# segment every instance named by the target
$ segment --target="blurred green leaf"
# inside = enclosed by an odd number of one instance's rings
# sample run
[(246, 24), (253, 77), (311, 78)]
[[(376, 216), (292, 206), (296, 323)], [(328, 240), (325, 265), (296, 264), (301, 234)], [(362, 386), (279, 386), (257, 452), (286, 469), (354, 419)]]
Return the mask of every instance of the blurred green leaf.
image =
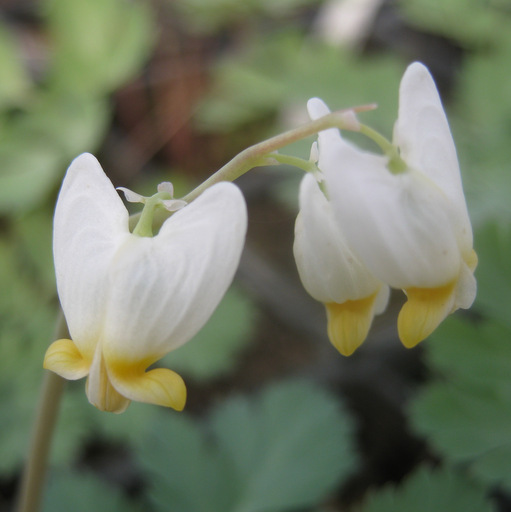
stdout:
[(482, 2), (478, 0), (400, 0), (399, 4), (406, 16), (417, 26), (457, 40), (466, 45), (484, 45), (496, 40), (507, 31), (509, 20), (509, 4), (504, 0), (491, 0)]
[(50, 297), (54, 297), (56, 292), (55, 277), (52, 248), (52, 217), (47, 210), (36, 210), (28, 214), (18, 218), (13, 224), (13, 228), (20, 250), (23, 254), (23, 261), (26, 266), (26, 273), (31, 275), (33, 280), (33, 285), (40, 291), (41, 296)]
[(142, 510), (135, 506), (123, 495), (121, 491), (93, 474), (81, 472), (69, 472), (63, 473), (59, 472), (51, 475), (42, 508), (43, 512), (118, 512), (133, 512)]
[(509, 317), (509, 304), (511, 300), (511, 230), (499, 224), (491, 224), (476, 232), (475, 240), (480, 263), (476, 273), (478, 280), (478, 294), (474, 308), (486, 316), (484, 320), (472, 321), (456, 316), (448, 318), (427, 343), (427, 364), (437, 378), (426, 384), (411, 408), (412, 421), (418, 431), (427, 437), (438, 452), (448, 460), (456, 463), (461, 462), (469, 466), (473, 474), (493, 485), (503, 485), (511, 489), (511, 345), (511, 323)]
[(412, 405), (411, 412), (412, 421), (418, 431), (427, 437), (439, 453), (452, 462), (468, 464), (475, 475), (491, 484), (504, 485), (511, 489), (511, 459), (508, 455), (511, 443), (511, 328), (494, 323), (484, 322), (474, 325), (457, 318), (449, 318), (428, 343), (428, 366), (442, 376), (426, 385)]
[(153, 37), (152, 32), (153, 28), (150, 11), (144, 2), (130, 2), (126, 0), (91, 0), (84, 2), (77, 0), (46, 0), (50, 34), (54, 44), (54, 68), (50, 82), (59, 89), (62, 88), (88, 94), (107, 93), (120, 85), (138, 71), (151, 46)]
[(359, 59), (344, 51), (311, 39), (304, 40), (303, 34), (295, 30), (284, 30), (271, 34), (262, 41), (258, 39), (234, 57), (228, 59), (218, 68), (211, 93), (202, 104), (198, 112), (198, 123), (203, 130), (230, 131), (244, 123), (279, 112), (288, 114), (298, 108), (302, 119), (306, 121), (306, 103), (309, 98), (315, 96), (321, 97), (330, 106), (332, 110), (376, 102), (380, 105), (379, 109), (365, 115), (373, 127), (382, 128), (390, 137), (393, 123), (397, 115), (397, 90), (403, 67), (397, 60), (390, 57)]
[(511, 188), (511, 175), (508, 171), (509, 163), (509, 141), (511, 134), (509, 119), (511, 115), (511, 100), (507, 92), (511, 87), (511, 78), (507, 70), (511, 55), (511, 33), (506, 31), (506, 36), (499, 45), (490, 49), (469, 55), (465, 62), (456, 95), (457, 125), (455, 124), (459, 153), (464, 174), (467, 199), (473, 220), (478, 226), (490, 221), (497, 221), (503, 224), (511, 222), (511, 208), (508, 192)]
[(237, 355), (249, 343), (256, 316), (255, 307), (248, 298), (241, 290), (231, 287), (208, 322), (192, 340), (167, 356), (164, 361), (171, 369), (190, 376), (197, 380), (204, 380), (226, 374), (229, 370), (233, 370)]
[(91, 151), (96, 148), (104, 134), (109, 115), (105, 101), (89, 98), (62, 94), (58, 95), (48, 93), (30, 106), (30, 110), (21, 113), (10, 122), (3, 137), (0, 138), (0, 213), (12, 214), (32, 209), (46, 200), (49, 192), (54, 187), (73, 158), (84, 151)]
[(255, 399), (235, 398), (228, 401), (214, 411), (205, 427), (185, 415), (163, 415), (144, 438), (139, 439), (137, 452), (140, 463), (147, 473), (152, 487), (151, 495), (158, 510), (178, 509), (182, 512), (204, 510), (211, 512), (269, 512), (310, 506), (320, 501), (355, 468), (351, 420), (339, 406), (337, 399), (313, 384), (302, 381), (290, 381), (267, 388)]
[(352, 424), (346, 413), (340, 409), (337, 400), (319, 388), (304, 381), (289, 381), (268, 388), (254, 405), (241, 398), (231, 400), (215, 410), (212, 419), (213, 428), (220, 447), (232, 463), (240, 485), (233, 510), (237, 512), (254, 512), (303, 508), (317, 503), (354, 469), (356, 459), (353, 451)]
[(496, 510), (487, 498), (487, 491), (471, 479), (448, 469), (442, 469), (434, 471), (426, 468), (422, 468), (409, 476), (405, 482), (396, 487), (387, 487), (379, 491), (374, 491), (362, 508), (360, 512), (428, 512), (437, 511), (460, 512), (489, 512)]
[(23, 102), (29, 92), (31, 85), (30, 81), (23, 66), (17, 47), (8, 30), (7, 26), (0, 22), (0, 109), (17, 105)]
[(203, 33), (210, 33), (221, 30), (235, 23), (247, 24), (257, 22), (258, 17), (265, 17), (267, 23), (272, 17), (290, 16), (298, 10), (310, 4), (318, 3), (320, 0), (246, 0), (242, 2), (235, 0), (179, 0), (172, 3), (179, 13), (184, 19), (188, 27), (195, 31)]
[(498, 223), (492, 223), (475, 232), (475, 248), (479, 259), (479, 263), (475, 274), (478, 281), (478, 292), (475, 307), (488, 317), (496, 319), (511, 327), (511, 318), (509, 312), (509, 305), (511, 301), (511, 227), (502, 225)]

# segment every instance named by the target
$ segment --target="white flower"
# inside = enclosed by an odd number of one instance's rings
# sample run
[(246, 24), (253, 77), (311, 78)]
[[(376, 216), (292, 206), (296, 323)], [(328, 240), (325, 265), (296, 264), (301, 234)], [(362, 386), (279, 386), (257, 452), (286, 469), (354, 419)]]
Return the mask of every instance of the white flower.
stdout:
[[(338, 221), (351, 247), (374, 276), (395, 288), (403, 289), (408, 299), (398, 317), (398, 330), (404, 346), (412, 347), (430, 334), (448, 314), (459, 308), (470, 308), (476, 293), (476, 284), (473, 274), (478, 259), (472, 247), (472, 230), (467, 211), (455, 148), (447, 120), (434, 82), (427, 69), (419, 62), (408, 67), (401, 82), (399, 100), (399, 115), (395, 126), (393, 143), (407, 167), (396, 173), (391, 172), (392, 165), (387, 157), (362, 151), (331, 132), (322, 132), (319, 136), (320, 168), (324, 173), (329, 186), (330, 199)], [(312, 101), (313, 118), (323, 113), (324, 105), (316, 99)]]
[(89, 401), (101, 410), (121, 412), (134, 400), (183, 409), (186, 398), (186, 388), (180, 376), (168, 369), (146, 369), (167, 353), (191, 339), (206, 322), (232, 281), (243, 247), (247, 220), (244, 199), (238, 188), (230, 183), (220, 183), (207, 190), (197, 199), (168, 218), (155, 237), (140, 237), (130, 233), (128, 211), (94, 156), (85, 153), (73, 161), (65, 177), (56, 207), (54, 222), (54, 256), (58, 293), (72, 339), (55, 341), (46, 352), (44, 366), (67, 379), (78, 379), (88, 375), (86, 390)]
[(312, 297), (325, 305), (327, 313), (328, 335), (333, 345), (344, 355), (351, 355), (366, 338), (374, 316), (385, 309), (389, 294), (388, 286), (374, 278), (349, 248), (336, 220), (331, 205), (320, 188), (314, 176), (308, 174), (302, 179), (299, 198), (300, 208), (295, 227), (294, 255), (300, 277), (305, 288)]

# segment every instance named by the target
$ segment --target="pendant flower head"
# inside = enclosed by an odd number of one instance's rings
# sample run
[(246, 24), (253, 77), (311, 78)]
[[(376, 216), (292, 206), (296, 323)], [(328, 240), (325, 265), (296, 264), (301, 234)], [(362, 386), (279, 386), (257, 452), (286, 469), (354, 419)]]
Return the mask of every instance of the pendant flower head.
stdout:
[[(399, 114), (394, 131), (393, 145), (397, 150), (397, 159), (365, 152), (345, 141), (338, 134), (334, 137), (322, 131), (319, 136), (319, 166), (326, 178), (333, 210), (350, 246), (373, 275), (393, 287), (403, 289), (408, 298), (398, 317), (398, 329), (401, 340), (405, 346), (412, 347), (429, 335), (447, 315), (459, 308), (470, 308), (476, 293), (476, 283), (473, 274), (478, 259), (473, 249), (472, 231), (465, 202), (455, 147), (444, 111), (434, 82), (427, 69), (419, 62), (408, 67), (401, 81), (399, 100)], [(312, 118), (325, 106), (319, 100), (312, 99)]]
[[(332, 205), (322, 188), (328, 193), (328, 185), (320, 171), (314, 176), (308, 172), (301, 181), (299, 199), (300, 209), (295, 226), (294, 255), (301, 280), (308, 293), (315, 299), (325, 305), (327, 316), (327, 330), (330, 341), (340, 353), (347, 356), (352, 354), (366, 338), (375, 314), (382, 313), (388, 302), (389, 288), (371, 274), (350, 248), (335, 217)], [(329, 112), (325, 105), (313, 103), (311, 115), (319, 117)], [(339, 134), (334, 128), (322, 133), (321, 138), (334, 139)], [(320, 157), (319, 165), (321, 169), (322, 162)]]
[(158, 234), (153, 237), (137, 236), (129, 231), (129, 215), (118, 194), (94, 157), (84, 153), (73, 161), (64, 179), (55, 212), (53, 245), (58, 294), (71, 337), (54, 342), (45, 353), (44, 367), (72, 381), (87, 376), (86, 390), (89, 401), (103, 411), (122, 412), (134, 400), (182, 409), (186, 400), (186, 388), (180, 376), (168, 369), (146, 369), (166, 354), (190, 340), (204, 325), (231, 283), (241, 255), (246, 229), (246, 209), (242, 194), (232, 183), (220, 183), (211, 187), (189, 205), (178, 204), (179, 210), (164, 222)]

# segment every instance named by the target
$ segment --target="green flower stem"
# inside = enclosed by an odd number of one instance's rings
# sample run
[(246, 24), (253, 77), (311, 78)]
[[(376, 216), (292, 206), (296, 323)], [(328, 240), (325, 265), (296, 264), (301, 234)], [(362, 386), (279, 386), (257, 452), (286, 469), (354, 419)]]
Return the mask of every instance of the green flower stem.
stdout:
[(397, 149), (391, 142), (375, 130), (364, 124), (360, 124), (359, 132), (365, 135), (374, 141), (382, 150), (389, 159), (388, 169), (394, 174), (399, 174), (405, 172), (408, 167), (402, 158), (401, 158)]
[(284, 155), (276, 153), (274, 153), (268, 156), (277, 162), (277, 163), (281, 164), (290, 165), (301, 169), (307, 172), (314, 172), (319, 171), (315, 163), (309, 160), (305, 160), (298, 157), (288, 155)]
[[(371, 104), (338, 111), (330, 113), (322, 117), (258, 143), (245, 149), (201, 184), (181, 199), (189, 203), (195, 199), (208, 188), (217, 183), (224, 181), (233, 181), (252, 169), (260, 166), (284, 163), (285, 156), (275, 156), (278, 150), (292, 143), (314, 135), (321, 131), (332, 128), (354, 131), (359, 131), (361, 125), (353, 114), (355, 113), (374, 109), (376, 106)], [(161, 212), (157, 210), (153, 220), (153, 227), (158, 229), (169, 216), (169, 212)], [(130, 216), (130, 228), (136, 226), (142, 214), (138, 213)], [(298, 167), (303, 168), (303, 159)], [(285, 163), (291, 163), (288, 159)], [(293, 165), (299, 162), (296, 160)]]
[[(275, 136), (245, 149), (182, 199), (189, 203), (212, 185), (222, 181), (233, 181), (255, 167), (277, 163), (271, 154), (292, 143), (303, 139), (330, 128), (336, 128), (353, 131), (358, 131), (360, 125), (346, 110), (334, 112), (298, 127)], [(373, 105), (349, 109), (353, 111), (361, 111), (373, 108)]]
[[(53, 372), (45, 371), (34, 427), (28, 453), (28, 458), (23, 473), (20, 486), (17, 508), (17, 512), (37, 512), (40, 508), (47, 464), (52, 437), (58, 415), (61, 397), (64, 388), (65, 380)], [(67, 325), (61, 313), (57, 326), (55, 339), (69, 338)]]
[(162, 200), (171, 199), (168, 193), (163, 192), (159, 192), (154, 195), (145, 199), (144, 206), (137, 223), (133, 231), (134, 235), (145, 237), (153, 237), (153, 219), (155, 214), (155, 210), (162, 207)]

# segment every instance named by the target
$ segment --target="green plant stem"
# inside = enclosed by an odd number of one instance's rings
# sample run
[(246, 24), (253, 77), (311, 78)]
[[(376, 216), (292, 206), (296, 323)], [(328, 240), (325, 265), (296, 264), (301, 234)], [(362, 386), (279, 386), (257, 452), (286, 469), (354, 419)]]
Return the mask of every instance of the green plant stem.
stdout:
[(205, 190), (214, 184), (223, 181), (233, 181), (255, 167), (278, 163), (271, 154), (292, 143), (303, 139), (330, 128), (336, 128), (353, 131), (358, 131), (360, 126), (354, 117), (353, 111), (369, 110), (373, 106), (353, 108), (347, 111), (336, 111), (296, 128), (277, 135), (247, 148), (240, 153), (182, 199), (189, 202), (196, 198)]
[[(298, 127), (277, 135), (247, 148), (236, 156), (212, 175), (205, 181), (181, 199), (189, 203), (195, 199), (208, 188), (217, 183), (224, 181), (233, 181), (252, 169), (256, 167), (267, 165), (273, 165), (281, 163), (271, 154), (292, 143), (316, 134), (321, 131), (332, 128), (354, 131), (359, 131), (360, 124), (353, 113), (375, 109), (377, 107), (371, 104), (333, 112)], [(169, 216), (170, 212), (157, 212), (154, 218), (153, 227), (158, 229)], [(130, 228), (133, 229), (139, 221), (140, 213), (130, 216)]]
[(399, 154), (398, 149), (387, 139), (375, 130), (364, 124), (360, 124), (359, 128), (359, 132), (365, 135), (374, 141), (379, 146), (389, 159), (388, 169), (394, 174), (404, 173), (408, 168), (406, 163), (402, 159)]
[[(22, 476), (19, 492), (17, 512), (37, 512), (40, 508), (45, 478), (48, 458), (54, 429), (58, 415), (62, 393), (64, 388), (65, 380), (53, 372), (45, 371), (42, 387), (26, 464)], [(69, 337), (66, 324), (62, 314), (59, 319), (56, 331), (56, 339)]]

